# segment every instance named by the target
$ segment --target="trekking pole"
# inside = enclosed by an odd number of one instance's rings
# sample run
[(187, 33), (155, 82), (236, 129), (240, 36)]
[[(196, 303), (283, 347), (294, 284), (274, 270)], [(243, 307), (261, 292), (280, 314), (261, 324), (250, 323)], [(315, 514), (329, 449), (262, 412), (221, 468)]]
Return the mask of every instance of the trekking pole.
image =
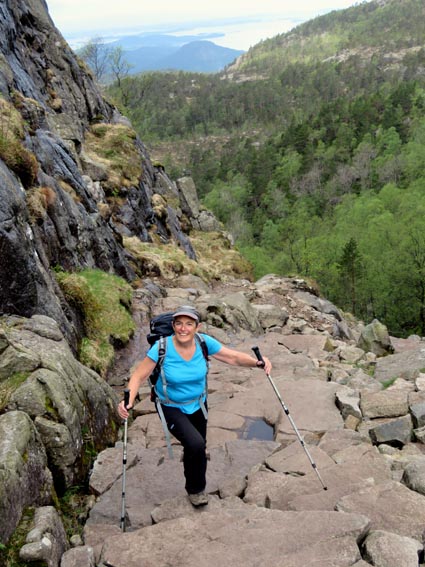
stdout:
[[(317, 468), (317, 466), (309, 452), (299, 431), (289, 412), (289, 411), (282, 399), (280, 394), (273, 380), (269, 373), (265, 373), (272, 386), (276, 395), (278, 398), (282, 407), (290, 422), (303, 448), (306, 453), (313, 468), (316, 473), (321, 484), (324, 490), (327, 490), (327, 486), (324, 484)], [(252, 348), (258, 360), (262, 362), (264, 367), (264, 361), (258, 346)]]
[[(120, 527), (123, 532), (125, 532), (125, 511), (126, 513), (125, 504), (126, 473), (127, 451), (127, 436), (128, 422), (127, 417), (124, 422), (124, 427), (123, 450), (123, 460), (122, 483), (122, 491), (121, 512)], [(124, 393), (124, 405), (126, 409), (129, 403), (130, 390), (125, 388)]]

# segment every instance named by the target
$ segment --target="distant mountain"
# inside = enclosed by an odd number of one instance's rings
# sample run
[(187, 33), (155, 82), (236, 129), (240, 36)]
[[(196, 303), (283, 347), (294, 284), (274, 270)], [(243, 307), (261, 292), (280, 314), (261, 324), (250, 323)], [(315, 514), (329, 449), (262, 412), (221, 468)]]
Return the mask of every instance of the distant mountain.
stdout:
[(184, 45), (174, 53), (167, 56), (157, 62), (157, 70), (181, 70), (195, 72), (217, 72), (223, 69), (227, 65), (231, 63), (238, 57), (244, 53), (244, 51), (227, 48), (217, 45), (210, 41), (193, 41)]
[(245, 52), (216, 45), (212, 41), (200, 40), (198, 35), (177, 36), (164, 34), (141, 34), (133, 36), (123, 36), (109, 45), (113, 47), (119, 46), (123, 47), (125, 59), (132, 65), (131, 74), (145, 71), (166, 70), (178, 70), (198, 72), (217, 72), (223, 70), (225, 66), (231, 63), (238, 57)]
[(180, 47), (165, 45), (161, 45), (157, 46), (147, 46), (132, 50), (125, 51), (124, 56), (127, 62), (131, 65), (130, 74), (133, 74), (145, 71), (155, 71), (159, 69), (158, 62), (175, 53)]

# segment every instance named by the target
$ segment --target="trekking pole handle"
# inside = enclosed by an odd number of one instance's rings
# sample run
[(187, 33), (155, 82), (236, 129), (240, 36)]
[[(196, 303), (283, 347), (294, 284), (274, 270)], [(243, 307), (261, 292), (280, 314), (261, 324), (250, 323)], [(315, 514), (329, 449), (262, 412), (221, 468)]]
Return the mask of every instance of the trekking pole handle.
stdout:
[(262, 367), (266, 366), (263, 358), (261, 354), (258, 346), (253, 346), (252, 349), (258, 360), (259, 361), (262, 363)]
[(130, 391), (127, 387), (124, 391), (124, 406), (126, 410), (127, 408), (127, 407), (129, 403), (130, 393)]

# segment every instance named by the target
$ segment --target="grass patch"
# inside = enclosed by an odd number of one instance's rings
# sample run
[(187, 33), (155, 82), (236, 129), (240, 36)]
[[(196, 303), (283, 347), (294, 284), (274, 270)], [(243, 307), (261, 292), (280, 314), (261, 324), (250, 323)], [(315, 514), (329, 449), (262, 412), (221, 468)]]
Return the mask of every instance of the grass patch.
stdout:
[(26, 199), (28, 210), (30, 214), (30, 219), (34, 222), (45, 217), (47, 213), (48, 206), (53, 204), (56, 199), (56, 193), (52, 188), (45, 186), (39, 186), (35, 187), (31, 187), (26, 193)]
[(391, 378), (386, 380), (382, 382), (383, 388), (384, 389), (386, 389), (393, 385), (398, 378), (399, 377), (393, 377)]
[(27, 188), (32, 186), (36, 178), (38, 169), (38, 163), (33, 153), (27, 150), (22, 143), (24, 136), (24, 129), (22, 116), (20, 114), (11, 103), (7, 102), (4, 98), (0, 97), (0, 158), (5, 162), (7, 166), (19, 176), (24, 186)]
[(61, 513), (61, 517), (64, 528), (69, 540), (74, 535), (78, 535), (82, 536), (85, 521), (88, 515), (88, 496), (83, 486), (76, 485), (69, 488), (62, 497), (58, 499), (58, 507)]
[(124, 246), (138, 262), (135, 268), (139, 276), (158, 276), (167, 279), (172, 279), (179, 275), (189, 274), (193, 274), (206, 279), (208, 274), (197, 262), (188, 258), (184, 252), (174, 244), (155, 244), (143, 242), (136, 237), (124, 238)]
[(55, 275), (68, 301), (83, 315), (86, 335), (80, 346), (80, 361), (104, 376), (114, 359), (114, 345), (119, 346), (126, 344), (135, 331), (135, 325), (130, 312), (132, 297), (132, 287), (120, 277), (97, 270), (84, 270), (77, 273), (56, 272)]
[(198, 276), (205, 281), (213, 279), (220, 280), (228, 276), (252, 278), (252, 267), (241, 255), (237, 250), (231, 249), (229, 241), (218, 232), (211, 232), (191, 231), (190, 239), (198, 260), (190, 260), (182, 250), (173, 244), (155, 244), (142, 242), (136, 237), (124, 238), (124, 246), (137, 261), (136, 270), (139, 276), (157, 276), (172, 279), (177, 276), (190, 274)]
[(84, 152), (95, 161), (104, 165), (108, 178), (103, 184), (105, 191), (108, 195), (112, 195), (122, 187), (137, 186), (139, 181), (141, 170), (140, 150), (138, 148), (136, 142), (136, 135), (135, 131), (127, 126), (118, 124), (94, 124), (86, 135)]
[(23, 384), (28, 377), (30, 373), (23, 372), (19, 372), (14, 374), (5, 380), (0, 383), (0, 412), (1, 414), (9, 402), (10, 398), (14, 392), (18, 389), (21, 384)]
[(243, 278), (252, 279), (253, 275), (252, 265), (243, 257), (237, 249), (231, 247), (229, 240), (221, 232), (212, 232), (192, 231), (190, 237), (200, 265), (208, 274), (209, 278), (220, 280), (225, 276), (232, 276), (238, 278)]
[(20, 560), (19, 555), (20, 548), (25, 544), (26, 537), (28, 533), (33, 527), (33, 522), (35, 509), (31, 507), (25, 510), (18, 526), (12, 535), (7, 545), (0, 544), (0, 564), (3, 567), (28, 567), (28, 563)]
[[(71, 487), (59, 498), (54, 494), (54, 504), (63, 524), (68, 540), (74, 535), (78, 535), (82, 536), (84, 525), (89, 513), (91, 497), (83, 486), (76, 485)], [(19, 551), (26, 542), (26, 538), (29, 531), (34, 528), (34, 520), (35, 508), (29, 506), (23, 513), (19, 524), (7, 544), (0, 543), (0, 563), (1, 567), (28, 567), (28, 563), (20, 560), (19, 555)], [(41, 565), (46, 566), (45, 562), (30, 563), (35, 566)]]

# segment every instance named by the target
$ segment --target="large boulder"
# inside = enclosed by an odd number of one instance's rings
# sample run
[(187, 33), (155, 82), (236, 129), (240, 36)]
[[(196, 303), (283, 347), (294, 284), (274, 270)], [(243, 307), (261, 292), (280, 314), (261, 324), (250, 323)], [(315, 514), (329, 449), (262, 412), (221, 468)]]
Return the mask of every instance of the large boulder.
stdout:
[[(7, 366), (8, 376), (3, 376), (3, 384), (9, 392), (6, 402), (6, 410), (24, 412), (32, 419), (41, 439), (48, 457), (49, 465), (54, 475), (56, 489), (61, 491), (82, 479), (91, 463), (88, 457), (93, 451), (102, 449), (115, 441), (118, 424), (118, 417), (115, 410), (117, 399), (112, 389), (100, 376), (77, 361), (55, 322), (46, 316), (35, 315), (31, 319), (7, 318), (3, 327), (3, 333), (7, 338), (9, 345), (0, 356), (0, 369), (2, 365), (2, 358), (7, 357)], [(22, 358), (19, 353), (25, 353), (27, 363), (26, 372), (22, 374)], [(17, 353), (15, 367), (10, 354), (10, 349)], [(38, 362), (30, 366), (28, 361)]]
[(120, 567), (138, 567), (142, 565), (172, 565), (176, 567), (193, 567), (197, 565), (212, 567), (225, 562), (230, 565), (242, 565), (249, 567), (264, 565), (295, 567), (314, 564), (318, 567), (349, 567), (361, 558), (357, 543), (367, 532), (369, 520), (360, 514), (341, 514), (331, 511), (285, 512), (247, 505), (216, 511), (193, 511), (189, 516), (161, 523), (127, 534), (125, 538), (115, 536), (106, 541), (102, 553), (103, 563)]
[(394, 353), (394, 349), (386, 326), (381, 323), (375, 318), (370, 324), (363, 328), (358, 339), (357, 346), (367, 352), (372, 352), (379, 356), (382, 356)]
[(28, 415), (20, 411), (11, 411), (0, 416), (0, 542), (6, 543), (19, 522), (23, 511), (26, 507), (46, 504), (50, 502), (53, 482), (51, 473), (47, 466), (47, 455), (40, 436), (36, 428)]
[(379, 484), (372, 484), (357, 492), (342, 497), (338, 502), (335, 509), (341, 512), (353, 514), (360, 511), (370, 519), (374, 530), (384, 530), (392, 533), (422, 541), (423, 529), (425, 518), (425, 496), (409, 489), (400, 483), (393, 481), (387, 481)]
[(25, 544), (20, 550), (19, 557), (27, 563), (38, 562), (49, 567), (55, 567), (60, 565), (62, 556), (69, 547), (65, 530), (58, 512), (53, 506), (36, 508), (33, 521), (34, 527), (27, 535)]
[(377, 358), (374, 376), (375, 379), (385, 384), (388, 381), (392, 381), (396, 378), (402, 378), (414, 382), (420, 375), (425, 366), (425, 347), (423, 342), (418, 342), (414, 348), (384, 357)]
[(364, 555), (367, 560), (377, 567), (415, 567), (418, 565), (419, 555), (423, 550), (423, 546), (419, 541), (403, 536), (381, 530), (376, 530), (369, 533), (363, 544)]

